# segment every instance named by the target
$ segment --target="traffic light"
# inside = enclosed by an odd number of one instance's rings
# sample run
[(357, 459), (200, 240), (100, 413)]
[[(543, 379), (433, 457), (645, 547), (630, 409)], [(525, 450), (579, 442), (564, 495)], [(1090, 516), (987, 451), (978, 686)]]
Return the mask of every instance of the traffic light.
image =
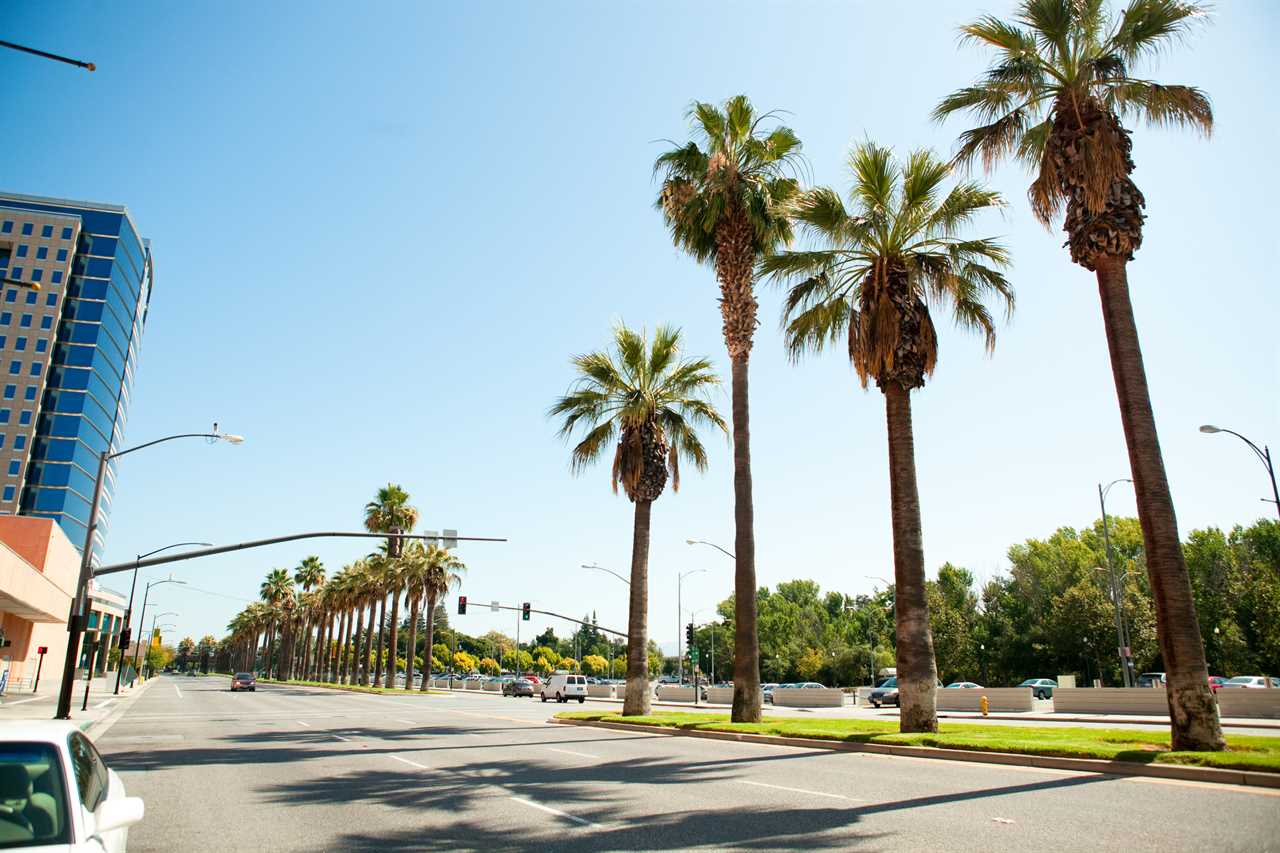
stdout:
[(522, 606), (522, 619), (525, 621), (530, 621), (531, 605), (529, 602), (524, 602)]
[(465, 615), (467, 607), (467, 596), (461, 595), (458, 599), (458, 615)]
[(119, 649), (127, 649), (131, 641), (131, 628), (126, 628), (120, 633), (119, 644)]
[(686, 627), (687, 648), (692, 650), (694, 646), (694, 623), (689, 623)]

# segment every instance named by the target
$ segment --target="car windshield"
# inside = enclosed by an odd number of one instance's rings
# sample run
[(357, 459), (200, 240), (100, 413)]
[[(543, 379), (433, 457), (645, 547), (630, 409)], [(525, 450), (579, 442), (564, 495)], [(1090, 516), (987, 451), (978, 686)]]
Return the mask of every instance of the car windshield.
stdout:
[(881, 688), (891, 688), (896, 687), (896, 677), (892, 677), (884, 680), (878, 685)]
[(16, 848), (70, 843), (70, 827), (67, 815), (65, 787), (56, 750), (49, 744), (15, 742), (0, 744), (0, 816), (0, 848)]
[(1018, 686), (1022, 687), (1031, 686), (1035, 686), (1039, 683), (1037, 679), (1026, 679)]
[(1231, 678), (1227, 683), (1232, 684), (1249, 684), (1254, 682), (1254, 677), (1244, 676)]
[(255, 677), (249, 673), (237, 673), (235, 677), (236, 680), (251, 680)]

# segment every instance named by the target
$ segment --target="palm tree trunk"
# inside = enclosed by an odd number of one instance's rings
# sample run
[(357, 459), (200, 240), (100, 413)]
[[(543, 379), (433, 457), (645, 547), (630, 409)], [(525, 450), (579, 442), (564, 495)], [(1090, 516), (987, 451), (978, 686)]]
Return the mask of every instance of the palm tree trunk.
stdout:
[[(430, 674), (432, 666), (432, 658), (434, 639), (434, 614), (436, 607), (436, 595), (427, 595), (427, 609), (425, 629), (426, 639), (426, 647), (424, 653), (424, 673)], [(420, 691), (427, 692), (428, 688), (429, 678), (424, 676)]]
[(311, 661), (312, 645), (312, 629), (311, 620), (304, 616), (301, 626), (301, 634), (302, 652), (298, 670), (297, 668), (298, 677), (303, 680), (309, 680), (310, 673), (309, 666)]
[(926, 593), (922, 527), (915, 464), (910, 392), (890, 380), (884, 387), (888, 440), (895, 575), (895, 615), (897, 646), (897, 673), (900, 701), (900, 732), (934, 732), (938, 730), (935, 689), (937, 680)]
[(415, 671), (415, 664), (417, 633), (417, 620), (419, 605), (419, 598), (411, 592), (410, 597), (410, 614), (407, 643), (406, 658), (406, 679), (405, 690), (411, 690)]
[(372, 659), (374, 655), (375, 629), (375, 621), (377, 617), (377, 599), (372, 599), (369, 604), (369, 613), (365, 631), (366, 635), (362, 660), (362, 686), (370, 686), (373, 682), (374, 663)]
[(630, 605), (628, 625), (628, 661), (623, 710), (623, 716), (643, 716), (649, 714), (651, 708), (647, 644), (647, 613), (648, 609), (647, 574), (652, 501), (637, 500), (634, 509), (632, 560), (630, 578)]
[(266, 643), (266, 653), (264, 663), (264, 668), (268, 679), (271, 679), (273, 670), (272, 664), (275, 641), (275, 621), (273, 618), (268, 624)]
[[(363, 675), (365, 667), (361, 665), (366, 634), (364, 630), (364, 614), (365, 610), (363, 602), (357, 608), (356, 624), (354, 640), (353, 657), (349, 684), (354, 685), (362, 684)], [(367, 662), (367, 653), (363, 657)]]
[(374, 659), (374, 672), (373, 687), (385, 686), (383, 681), (385, 648), (384, 644), (386, 623), (386, 595), (384, 591), (379, 596), (377, 603), (377, 644)]
[(1161, 454), (1127, 282), (1126, 260), (1106, 255), (1095, 265), (1106, 333), (1144, 541), (1148, 574), (1156, 612), (1158, 638), (1167, 675), (1167, 696), (1170, 712), (1172, 749), (1177, 750), (1216, 751), (1226, 749), (1216, 705), (1209, 683), (1205, 657), (1189, 576), (1179, 536), (1174, 508)]
[(400, 589), (396, 588), (392, 590), (390, 621), (388, 643), (388, 657), (387, 670), (388, 674), (386, 686), (394, 689), (396, 685), (398, 650), (398, 629)]
[(735, 631), (734, 692), (731, 720), (735, 722), (760, 722), (762, 716), (757, 622), (753, 508), (749, 432), (749, 408), (748, 353), (744, 352), (732, 358), (732, 414), (734, 469), (735, 563)]
[(351, 634), (353, 623), (353, 613), (349, 608), (342, 613), (343, 623), (342, 632), (338, 651), (339, 657), (337, 664), (337, 684), (348, 684), (350, 676), (351, 654), (350, 648)]

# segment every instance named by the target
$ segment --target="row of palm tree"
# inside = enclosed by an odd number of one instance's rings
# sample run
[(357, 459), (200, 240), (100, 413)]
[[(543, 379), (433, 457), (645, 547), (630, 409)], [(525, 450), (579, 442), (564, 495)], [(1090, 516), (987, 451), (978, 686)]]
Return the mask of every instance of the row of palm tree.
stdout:
[[(408, 689), (414, 684), (419, 613), (425, 604), (427, 649), (422, 658), (428, 668), (436, 607), (450, 589), (460, 584), (466, 564), (441, 545), (416, 539), (405, 542), (402, 549), (389, 546), (390, 539), (375, 552), (349, 564), (329, 578), (318, 556), (305, 557), (292, 574), (286, 569), (272, 569), (260, 587), (260, 601), (252, 603), (233, 618), (228, 626), (233, 666), (241, 670), (261, 670), (266, 678), (328, 682), (337, 684), (394, 687), (396, 683), (399, 616), (402, 599), (409, 610), (405, 684)], [(365, 528), (374, 533), (412, 532), (420, 516), (401, 487), (388, 483), (365, 508)], [(425, 677), (420, 689), (428, 688)]]
[[(996, 61), (978, 81), (943, 99), (932, 113), (937, 121), (967, 111), (981, 123), (962, 134), (953, 160), (916, 150), (902, 162), (871, 140), (855, 147), (848, 160), (853, 179), (847, 202), (833, 189), (803, 187), (796, 176), (801, 144), (795, 133), (739, 95), (719, 105), (697, 102), (689, 111), (695, 138), (660, 155), (654, 169), (662, 180), (657, 206), (677, 248), (714, 268), (731, 374), (735, 539), (735, 636), (733, 721), (756, 722), (761, 717), (749, 420), (749, 360), (758, 321), (755, 285), (764, 280), (787, 287), (782, 328), (793, 359), (843, 342), (862, 387), (873, 381), (885, 398), (895, 572), (898, 666), (903, 732), (936, 731), (936, 672), (925, 592), (925, 568), (911, 416), (911, 392), (923, 387), (938, 358), (932, 308), (945, 307), (959, 327), (981, 333), (989, 353), (996, 343), (993, 308), (1009, 317), (1014, 303), (1007, 249), (992, 238), (966, 235), (978, 214), (1004, 205), (999, 194), (968, 178), (944, 187), (955, 171), (980, 161), (987, 170), (1012, 157), (1036, 171), (1029, 193), (1034, 215), (1048, 228), (1064, 209), (1071, 260), (1096, 274), (1155, 601), (1175, 749), (1216, 750), (1224, 748), (1159, 444), (1128, 289), (1126, 267), (1141, 243), (1145, 201), (1132, 180), (1132, 143), (1122, 117), (1210, 132), (1213, 114), (1204, 92), (1133, 76), (1131, 68), (1179, 42), (1206, 13), (1202, 6), (1180, 0), (1134, 0), (1113, 17), (1102, 0), (1022, 0), (1012, 22), (988, 16), (961, 28), (962, 40), (996, 50)], [(678, 361), (679, 332), (663, 327), (651, 342), (624, 327), (616, 330), (613, 350), (576, 357), (577, 384), (551, 408), (565, 437), (585, 429), (571, 456), (575, 472), (614, 448), (613, 479), (635, 505), (626, 715), (648, 712), (637, 648), (644, 648), (649, 511), (681, 455), (705, 465), (694, 426), (725, 426), (703, 395), (717, 380), (707, 360)], [(790, 249), (797, 230), (811, 241), (808, 249)]]

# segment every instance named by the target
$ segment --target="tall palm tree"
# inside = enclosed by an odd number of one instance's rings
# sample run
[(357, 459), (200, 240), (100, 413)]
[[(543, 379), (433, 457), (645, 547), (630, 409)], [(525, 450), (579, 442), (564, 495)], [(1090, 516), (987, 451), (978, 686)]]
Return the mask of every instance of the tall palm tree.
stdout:
[(1117, 17), (1110, 15), (1103, 0), (1023, 0), (1012, 23), (988, 16), (961, 28), (964, 40), (996, 49), (997, 61), (983, 78), (945, 98), (933, 112), (939, 121), (958, 111), (969, 111), (983, 124), (963, 133), (956, 160), (966, 164), (980, 158), (987, 168), (1012, 155), (1037, 172), (1029, 193), (1033, 213), (1048, 228), (1065, 206), (1065, 229), (1072, 260), (1095, 274), (1136, 497), (1168, 686), (1173, 749), (1221, 750), (1226, 747), (1207, 675), (1204, 650), (1154, 419), (1127, 278), (1127, 264), (1141, 244), (1145, 199), (1132, 180), (1132, 142), (1121, 118), (1211, 133), (1213, 118), (1209, 98), (1194, 86), (1162, 84), (1134, 76), (1131, 69), (1179, 43), (1206, 14), (1205, 7), (1182, 0), (1132, 0)]
[[(421, 540), (414, 540), (406, 543), (400, 562), (401, 568), (401, 579), (405, 593), (406, 604), (409, 608), (408, 631), (406, 658), (406, 690), (412, 689), (415, 670), (415, 663), (417, 636), (417, 624), (428, 567), (426, 547)], [(429, 654), (424, 663), (424, 682), (429, 671)]]
[[(294, 580), (302, 589), (304, 593), (309, 593), (314, 588), (320, 587), (325, 582), (325, 570), (319, 556), (312, 555), (303, 559), (295, 570)], [(316, 602), (308, 597), (305, 606), (301, 613), (302, 642), (303, 648), (300, 663), (302, 677), (306, 678), (310, 657), (311, 641), (310, 636), (311, 626), (310, 622), (311, 612)]]
[(983, 299), (993, 296), (1011, 312), (1014, 295), (1001, 270), (1008, 262), (1007, 252), (995, 240), (967, 238), (959, 233), (979, 213), (1003, 205), (999, 195), (972, 182), (960, 182), (944, 193), (951, 166), (927, 150), (914, 151), (901, 166), (889, 149), (867, 142), (853, 148), (848, 161), (854, 177), (847, 210), (839, 194), (825, 187), (806, 192), (797, 218), (816, 243), (813, 249), (769, 256), (761, 263), (761, 272), (790, 285), (784, 315), (787, 345), (793, 358), (842, 342), (864, 389), (872, 379), (884, 396), (890, 461), (891, 510), (895, 569), (897, 666), (901, 703), (900, 727), (903, 732), (937, 732), (935, 692), (936, 671), (926, 594), (922, 527), (916, 475), (910, 392), (923, 387), (937, 360), (937, 340), (928, 305), (948, 306), (957, 325), (983, 334), (988, 352), (995, 346), (994, 323)]
[(276, 627), (280, 624), (283, 603), (293, 596), (293, 583), (288, 570), (281, 568), (271, 570), (260, 587), (260, 598), (272, 608), (272, 614), (269, 619), (267, 631), (266, 672), (268, 678), (272, 678)]
[(735, 644), (733, 721), (759, 722), (761, 710), (752, 488), (750, 460), (748, 363), (759, 310), (753, 288), (755, 262), (791, 241), (793, 204), (799, 193), (799, 183), (787, 174), (799, 156), (800, 142), (790, 128), (779, 126), (767, 131), (761, 126), (772, 119), (771, 113), (757, 114), (746, 96), (738, 95), (719, 106), (698, 102), (689, 110), (696, 139), (659, 156), (654, 169), (664, 177), (657, 204), (677, 246), (701, 262), (713, 263), (719, 285), (724, 338), (732, 366), (732, 406), (734, 469), (735, 557)]
[[(398, 572), (397, 561), (388, 555), (385, 542), (379, 553), (370, 554), (367, 558), (374, 584), (372, 592), (376, 595), (377, 612), (377, 643), (374, 659), (374, 669), (373, 686), (391, 686), (393, 682), (394, 660), (387, 657), (384, 642), (388, 633), (392, 634), (392, 643), (394, 644), (394, 624), (387, 632), (387, 594), (396, 592), (398, 581)], [(388, 678), (383, 683), (384, 661)]]
[(612, 449), (612, 487), (616, 494), (620, 482), (634, 509), (628, 633), (628, 666), (623, 715), (648, 715), (650, 703), (647, 660), (647, 575), (652, 503), (663, 493), (669, 474), (674, 491), (679, 487), (679, 461), (682, 456), (704, 471), (707, 457), (696, 428), (711, 425), (727, 433), (726, 424), (706, 396), (719, 382), (708, 359), (682, 359), (680, 330), (670, 326), (658, 326), (651, 343), (647, 336), (620, 325), (615, 329), (612, 349), (576, 356), (572, 361), (579, 374), (572, 388), (551, 407), (550, 416), (565, 416), (559, 434), (567, 439), (580, 428), (586, 433), (571, 451), (572, 469), (577, 474)]
[[(427, 545), (425, 559), (427, 564), (423, 584), (423, 592), (427, 601), (427, 610), (425, 630), (426, 638), (426, 651), (424, 655), (424, 667), (429, 673), (434, 634), (434, 616), (439, 599), (447, 594), (450, 588), (460, 585), (466, 568), (462, 560), (448, 550), (434, 543)], [(421, 692), (426, 692), (429, 685), (429, 678), (424, 677), (420, 688)]]

